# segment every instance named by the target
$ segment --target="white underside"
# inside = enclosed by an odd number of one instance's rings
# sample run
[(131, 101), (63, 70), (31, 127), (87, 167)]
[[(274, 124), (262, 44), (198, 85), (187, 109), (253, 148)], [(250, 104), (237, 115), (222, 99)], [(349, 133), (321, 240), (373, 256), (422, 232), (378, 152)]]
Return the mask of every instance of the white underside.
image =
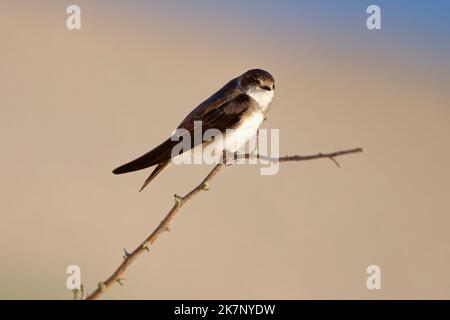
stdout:
[(240, 149), (245, 143), (256, 135), (259, 128), (262, 122), (263, 122), (264, 116), (262, 112), (256, 112), (241, 122), (241, 124), (237, 128), (229, 130), (224, 136), (221, 136), (222, 139), (218, 139), (214, 142), (217, 147), (223, 146), (223, 150), (226, 150), (233, 153)]
[(244, 146), (251, 139), (255, 137), (262, 122), (263, 122), (264, 116), (262, 112), (257, 112), (243, 120), (237, 128), (227, 130), (227, 132), (221, 135), (216, 135), (214, 141), (211, 143), (206, 145), (202, 144), (172, 159), (172, 163), (183, 163), (188, 164), (193, 162), (196, 163), (216, 163), (222, 155), (223, 151), (234, 153)]

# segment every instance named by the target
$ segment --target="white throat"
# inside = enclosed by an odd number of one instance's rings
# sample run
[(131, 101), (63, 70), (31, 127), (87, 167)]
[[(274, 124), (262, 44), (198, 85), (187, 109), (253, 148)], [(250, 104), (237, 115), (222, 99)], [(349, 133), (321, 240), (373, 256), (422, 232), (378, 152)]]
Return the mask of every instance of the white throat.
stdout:
[(270, 91), (262, 89), (258, 87), (252, 87), (245, 90), (245, 93), (255, 100), (258, 104), (264, 113), (267, 111), (274, 96), (274, 91), (272, 90)]

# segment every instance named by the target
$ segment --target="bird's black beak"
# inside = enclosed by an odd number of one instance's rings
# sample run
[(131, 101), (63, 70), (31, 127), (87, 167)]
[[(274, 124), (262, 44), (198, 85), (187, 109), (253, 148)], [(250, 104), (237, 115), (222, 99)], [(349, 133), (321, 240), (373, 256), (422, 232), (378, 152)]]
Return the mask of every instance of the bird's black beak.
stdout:
[(269, 91), (273, 90), (268, 86), (264, 86), (266, 85), (260, 87), (265, 90)]

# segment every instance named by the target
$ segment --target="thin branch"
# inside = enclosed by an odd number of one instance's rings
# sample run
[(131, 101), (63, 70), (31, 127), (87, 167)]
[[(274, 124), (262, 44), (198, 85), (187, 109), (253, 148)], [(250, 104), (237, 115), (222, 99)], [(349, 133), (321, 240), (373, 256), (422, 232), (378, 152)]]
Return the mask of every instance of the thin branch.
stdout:
[(286, 156), (275, 158), (257, 154), (257, 155), (250, 154), (246, 154), (238, 157), (238, 158), (244, 158), (248, 159), (252, 158), (256, 158), (273, 162), (280, 162), (299, 161), (314, 160), (323, 158), (327, 158), (334, 162), (338, 167), (340, 167), (335, 158), (339, 156), (355, 153), (359, 153), (364, 151), (363, 148), (356, 148), (334, 152), (328, 153), (319, 153), (311, 155), (301, 156), (303, 155), (298, 155)]
[[(107, 280), (99, 283), (97, 289), (85, 298), (88, 300), (93, 300), (98, 298), (107, 290), (116, 283), (123, 285), (123, 276), (131, 264), (142, 254), (150, 251), (150, 248), (163, 232), (170, 231), (170, 226), (184, 204), (201, 192), (209, 190), (209, 183), (225, 165), (219, 162), (201, 182), (201, 183), (183, 197), (176, 194), (174, 195), (175, 201), (174, 205), (157, 227), (139, 246), (130, 253), (124, 249), (124, 260)], [(300, 156), (301, 155), (286, 156), (277, 158), (269, 157), (257, 154), (255, 155), (247, 154), (242, 157), (246, 158), (256, 158), (274, 162), (303, 161), (323, 158), (327, 158), (333, 161), (339, 166), (335, 158), (339, 156), (356, 153), (363, 152), (363, 148), (356, 148), (354, 149), (345, 150), (329, 153), (319, 153), (314, 155)]]

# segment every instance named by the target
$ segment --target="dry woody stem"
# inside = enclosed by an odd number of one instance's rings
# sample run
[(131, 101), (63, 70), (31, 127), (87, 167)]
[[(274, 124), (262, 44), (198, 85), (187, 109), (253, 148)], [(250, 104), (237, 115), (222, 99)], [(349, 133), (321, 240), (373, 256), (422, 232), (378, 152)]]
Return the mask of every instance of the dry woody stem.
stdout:
[[(99, 282), (98, 286), (91, 294), (86, 297), (87, 300), (93, 300), (98, 298), (115, 283), (122, 285), (125, 279), (123, 276), (131, 264), (137, 260), (143, 253), (149, 252), (151, 247), (163, 232), (170, 231), (170, 226), (182, 207), (190, 200), (203, 191), (209, 190), (209, 185), (211, 181), (225, 165), (219, 162), (196, 187), (184, 196), (174, 195), (175, 203), (165, 217), (154, 231), (137, 247), (131, 252), (125, 251), (122, 262), (108, 279), (102, 282)], [(262, 159), (274, 162), (304, 161), (325, 158), (332, 160), (338, 167), (339, 165), (335, 158), (339, 156), (363, 152), (362, 147), (329, 153), (321, 153), (303, 156), (299, 155), (287, 156), (276, 158), (269, 157), (257, 154), (258, 155), (245, 154), (244, 158), (255, 158)]]

